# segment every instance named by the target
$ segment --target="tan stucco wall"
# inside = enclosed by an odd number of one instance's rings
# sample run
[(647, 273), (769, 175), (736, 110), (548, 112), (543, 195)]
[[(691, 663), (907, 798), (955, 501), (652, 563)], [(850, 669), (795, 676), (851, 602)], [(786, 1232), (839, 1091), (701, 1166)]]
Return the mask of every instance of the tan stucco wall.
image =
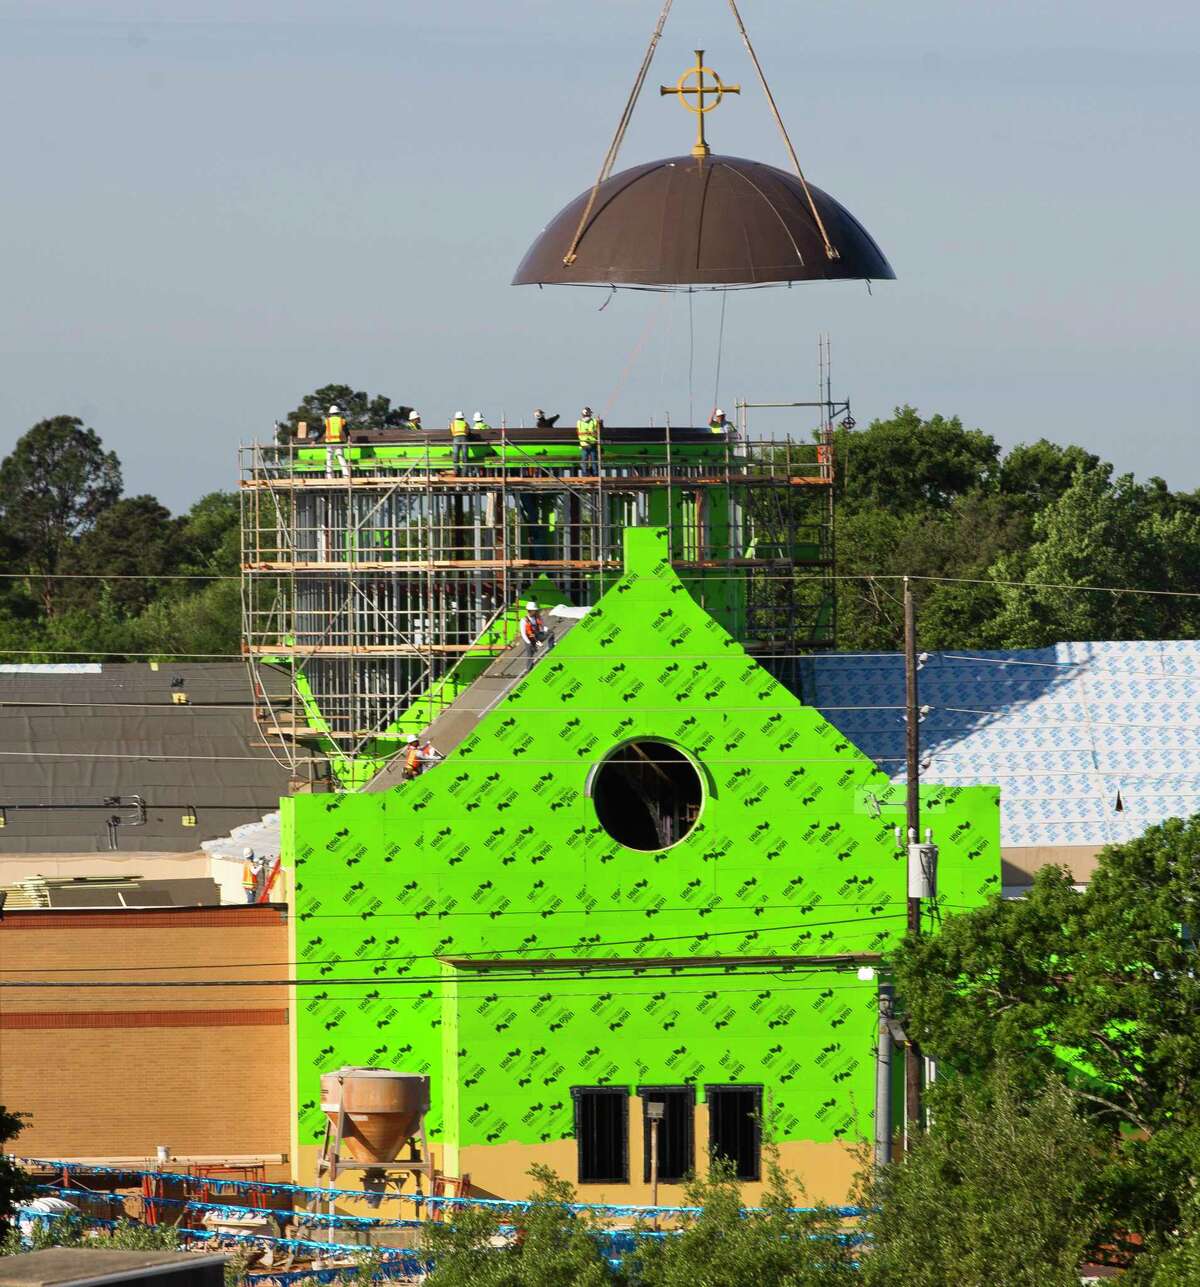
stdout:
[(1006, 887), (1030, 885), (1035, 873), (1043, 867), (1055, 865), (1065, 867), (1071, 874), (1077, 883), (1087, 883), (1095, 870), (1100, 847), (1094, 846), (1004, 846), (1002, 850), (1002, 885)]
[[(577, 1187), (577, 1201), (620, 1204), (648, 1204), (651, 1200), (650, 1184), (642, 1182), (644, 1167), (641, 1098), (629, 1096), (629, 1173), (632, 1182), (626, 1185), (577, 1184), (577, 1146), (573, 1138), (535, 1145), (513, 1143), (461, 1147), (457, 1153), (462, 1176), (469, 1176), (472, 1196), (519, 1200), (529, 1197), (536, 1183), (527, 1172), (535, 1164), (546, 1166)], [(842, 1204), (851, 1199), (863, 1160), (857, 1147), (848, 1144), (795, 1141), (777, 1145), (780, 1164), (798, 1180), (806, 1200)], [(307, 1145), (296, 1149), (295, 1180), (305, 1184), (315, 1183), (318, 1148)], [(705, 1170), (708, 1151), (706, 1106), (698, 1104), (695, 1110), (695, 1153), (698, 1169)], [(686, 1200), (682, 1184), (659, 1184), (659, 1205), (681, 1205)], [(763, 1193), (762, 1183), (748, 1183), (743, 1186), (746, 1204), (755, 1204)], [(354, 1172), (339, 1177), (338, 1188), (358, 1188), (360, 1181)], [(349, 1199), (337, 1209), (364, 1214), (372, 1212)], [(432, 1144), (435, 1166), (442, 1167), (445, 1155), (440, 1144)], [(411, 1179), (405, 1191), (413, 1192)]]

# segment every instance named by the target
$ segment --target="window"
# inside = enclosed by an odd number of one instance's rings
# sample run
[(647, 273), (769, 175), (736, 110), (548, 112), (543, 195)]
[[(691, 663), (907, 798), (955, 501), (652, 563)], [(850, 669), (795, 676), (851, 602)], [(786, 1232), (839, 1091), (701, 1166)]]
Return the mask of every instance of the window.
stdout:
[(677, 748), (655, 739), (628, 742), (612, 752), (597, 769), (591, 791), (599, 823), (614, 840), (634, 850), (653, 851), (667, 848), (683, 839), (697, 823), (703, 801), (703, 786), (698, 772), (692, 761)]
[(624, 1088), (600, 1087), (574, 1087), (571, 1092), (574, 1100), (579, 1183), (628, 1183), (628, 1095)]
[(678, 1087), (639, 1087), (639, 1093), (643, 1102), (644, 1168), (643, 1180), (649, 1184), (651, 1180), (651, 1125), (646, 1106), (651, 1103), (660, 1103), (665, 1107), (658, 1131), (658, 1179), (663, 1182), (681, 1182), (694, 1170), (694, 1109), (695, 1095), (693, 1086)]
[(709, 1146), (712, 1157), (725, 1157), (734, 1164), (736, 1179), (756, 1181), (760, 1179), (761, 1125), (763, 1092), (761, 1086), (707, 1086), (706, 1090), (709, 1112)]

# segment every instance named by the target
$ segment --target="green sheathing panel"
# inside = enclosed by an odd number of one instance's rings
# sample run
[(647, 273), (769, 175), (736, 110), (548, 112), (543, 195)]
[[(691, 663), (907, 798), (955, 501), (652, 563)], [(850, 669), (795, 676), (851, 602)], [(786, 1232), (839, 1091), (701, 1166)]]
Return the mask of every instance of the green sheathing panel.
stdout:
[[(323, 1123), (316, 1096), (318, 1073), (344, 1063), (389, 1066), (434, 1076), (432, 1127), (450, 1146), (563, 1138), (571, 1133), (571, 1085), (762, 1083), (776, 1139), (821, 1141), (867, 1134), (872, 1099), (875, 984), (849, 969), (773, 970), (737, 963), (748, 956), (808, 956), (885, 951), (904, 930), (905, 862), (893, 839), (903, 795), (838, 731), (774, 680), (694, 601), (670, 567), (662, 529), (626, 531), (626, 574), (436, 770), (390, 793), (293, 797), (284, 805), (284, 853), (296, 866), (299, 974), (323, 981), (301, 991), (297, 1020), (301, 1144), (317, 1140)], [(624, 849), (600, 828), (588, 790), (591, 771), (614, 747), (637, 737), (672, 742), (698, 765), (706, 794), (698, 824), (680, 843), (660, 853)], [(999, 790), (926, 787), (925, 816), (939, 843), (942, 912), (977, 905), (999, 887)], [(441, 963), (468, 955), (569, 959), (682, 958), (674, 972), (651, 966), (634, 978), (629, 965), (580, 977), (555, 972), (508, 980)], [(728, 967), (681, 963), (728, 956)]]

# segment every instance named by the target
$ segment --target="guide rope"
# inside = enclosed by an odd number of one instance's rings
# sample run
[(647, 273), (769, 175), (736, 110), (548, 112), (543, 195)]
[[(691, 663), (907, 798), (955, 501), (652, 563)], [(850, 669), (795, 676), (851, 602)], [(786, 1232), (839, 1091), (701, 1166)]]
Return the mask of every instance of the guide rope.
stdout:
[(830, 260), (837, 260), (841, 256), (832, 243), (817, 208), (786, 127), (738, 9), (736, 0), (729, 0), (730, 7), (742, 38), (756, 71), (773, 115), (779, 128), (802, 187), (812, 216), (823, 241), (826, 257)]
[(664, 4), (624, 110), (569, 247), (563, 259), (563, 264), (569, 267), (575, 262), (580, 241), (594, 208), (599, 188), (611, 173), (649, 69), (658, 43), (673, 4), (673, 0), (664, 0)]

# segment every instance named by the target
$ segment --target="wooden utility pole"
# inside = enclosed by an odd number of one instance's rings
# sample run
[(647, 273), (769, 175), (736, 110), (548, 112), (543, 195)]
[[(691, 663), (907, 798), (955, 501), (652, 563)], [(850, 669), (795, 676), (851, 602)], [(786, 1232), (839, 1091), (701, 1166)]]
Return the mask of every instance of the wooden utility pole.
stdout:
[[(908, 882), (907, 927), (910, 934), (919, 935), (921, 931), (921, 898), (913, 895), (911, 871), (914, 848), (920, 841), (920, 806), (919, 801), (920, 757), (918, 672), (914, 605), (909, 577), (905, 577), (903, 583), (904, 640), (906, 692), (906, 744), (907, 778), (906, 803), (907, 860), (906, 873)], [(905, 1058), (905, 1149), (910, 1151), (920, 1130), (922, 1063), (920, 1050), (912, 1036), (911, 1019)]]

